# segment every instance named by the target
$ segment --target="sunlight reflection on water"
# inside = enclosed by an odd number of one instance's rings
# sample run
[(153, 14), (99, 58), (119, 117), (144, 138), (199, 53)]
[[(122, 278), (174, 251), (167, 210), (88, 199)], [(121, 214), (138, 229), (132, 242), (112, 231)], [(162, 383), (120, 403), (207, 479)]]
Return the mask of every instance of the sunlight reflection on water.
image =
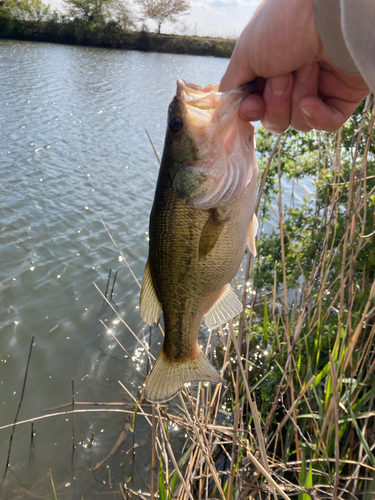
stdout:
[[(159, 155), (162, 151), (167, 110), (178, 76), (203, 85), (220, 81), (228, 60), (201, 57), (133, 52), (0, 40), (0, 153), (1, 157), (0, 202), (1, 239), (0, 256), (0, 395), (0, 426), (13, 422), (19, 400), (31, 337), (36, 336), (20, 420), (43, 415), (45, 410), (71, 401), (71, 378), (75, 381), (75, 401), (80, 402), (132, 402), (118, 383), (120, 379), (133, 395), (137, 396), (146, 374), (147, 355), (94, 288), (94, 281), (104, 293), (109, 270), (118, 273), (113, 296), (118, 312), (144, 343), (149, 341), (149, 328), (139, 319), (139, 288), (109, 238), (100, 220), (101, 215), (137, 277), (141, 281), (148, 251), (148, 221), (159, 167), (144, 131), (147, 127)], [(85, 413), (75, 416), (76, 443), (82, 441), (71, 464), (72, 417), (61, 417), (35, 422), (36, 435), (30, 449), (30, 426), (18, 426), (13, 444), (10, 470), (3, 488), (6, 499), (26, 497), (26, 490), (50, 499), (50, 483), (46, 473), (52, 470), (59, 498), (101, 498), (108, 490), (108, 471), (103, 467), (93, 475), (92, 467), (110, 451), (123, 427), (124, 414)], [(138, 418), (134, 440), (138, 446), (135, 455), (115, 456), (110, 460), (112, 483), (116, 484), (130, 477), (132, 487), (147, 490), (151, 466), (149, 453), (150, 427)], [(5, 463), (10, 433), (9, 429), (0, 431), (0, 465)], [(154, 354), (160, 349), (161, 335), (154, 328), (151, 349)], [(115, 334), (131, 356), (126, 355), (110, 333)]]
[[(20, 419), (41, 416), (44, 410), (71, 401), (71, 378), (75, 380), (76, 401), (131, 401), (117, 382), (121, 379), (136, 398), (145, 376), (148, 357), (93, 288), (94, 281), (104, 292), (109, 270), (118, 271), (114, 294), (119, 313), (142, 340), (148, 340), (149, 330), (141, 320), (138, 311), (139, 289), (110, 240), (99, 219), (100, 213), (137, 277), (141, 281), (148, 250), (148, 221), (158, 170), (158, 166), (144, 130), (148, 129), (159, 155), (162, 150), (167, 109), (179, 76), (204, 84), (219, 81), (228, 61), (219, 59), (74, 47), (0, 40), (0, 46), (1, 188), (0, 309), (0, 349), (2, 362), (0, 366), (0, 425), (12, 423), (18, 403), (31, 337), (36, 336)], [(35, 423), (32, 469), (29, 461), (30, 427), (17, 427), (11, 455), (12, 468), (3, 487), (15, 496), (23, 494), (25, 481), (32, 484), (32, 491), (49, 495), (50, 487), (46, 474), (50, 468), (64, 498), (95, 497), (108, 490), (108, 473), (104, 468), (93, 475), (90, 468), (109, 452), (122, 428), (124, 416), (88, 413), (75, 417), (76, 435), (89, 442), (94, 431), (93, 445), (78, 448), (75, 460), (71, 468), (71, 417), (51, 419)], [(149, 440), (150, 428), (139, 420), (135, 438), (138, 445), (134, 464), (130, 455), (124, 465), (124, 472), (137, 486), (146, 487), (145, 470), (150, 470), (149, 450), (145, 456), (142, 445)], [(113, 463), (112, 483), (123, 481), (117, 456)], [(101, 323), (100, 318), (133, 356), (128, 357)], [(7, 450), (10, 430), (3, 430), (0, 435), (1, 449)], [(153, 351), (159, 350), (160, 337), (153, 333)]]

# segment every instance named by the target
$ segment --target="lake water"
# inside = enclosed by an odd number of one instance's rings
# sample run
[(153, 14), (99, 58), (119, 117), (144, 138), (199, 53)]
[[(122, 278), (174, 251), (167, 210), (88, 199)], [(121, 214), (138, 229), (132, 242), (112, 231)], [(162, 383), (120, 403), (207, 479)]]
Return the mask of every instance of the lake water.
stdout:
[[(0, 40), (0, 408), (0, 428), (13, 422), (19, 404), (31, 338), (35, 337), (24, 398), (18, 421), (72, 408), (50, 409), (71, 402), (73, 378), (76, 402), (133, 402), (117, 381), (121, 380), (136, 399), (146, 374), (147, 357), (137, 342), (103, 300), (93, 284), (105, 291), (109, 269), (118, 273), (113, 298), (119, 313), (142, 340), (149, 341), (149, 332), (138, 313), (139, 288), (108, 236), (100, 220), (101, 215), (138, 279), (142, 277), (148, 251), (148, 221), (159, 167), (145, 132), (147, 127), (158, 152), (162, 150), (168, 105), (175, 91), (178, 76), (203, 85), (219, 81), (229, 61), (223, 59), (111, 50)], [(75, 453), (72, 460), (72, 416), (66, 415), (35, 421), (32, 445), (30, 423), (16, 427), (10, 460), (11, 466), (0, 490), (3, 499), (52, 498), (49, 471), (53, 473), (58, 499), (122, 498), (117, 485), (125, 480), (134, 489), (148, 491), (151, 471), (150, 454), (150, 426), (139, 418), (134, 436), (129, 436), (118, 453), (96, 472), (91, 469), (110, 452), (121, 431), (126, 417), (120, 413), (79, 413), (75, 418)], [(0, 429), (0, 475), (5, 467), (11, 428)], [(155, 331), (151, 348), (157, 354), (162, 339)], [(130, 355), (122, 350), (106, 327), (114, 333)]]
[[(168, 104), (175, 92), (176, 78), (181, 77), (200, 84), (216, 83), (221, 78), (228, 61), (221, 59), (52, 45), (0, 40), (0, 292), (0, 427), (13, 422), (19, 403), (31, 339), (36, 336), (19, 421), (52, 413), (45, 409), (71, 402), (71, 379), (75, 384), (75, 400), (83, 402), (132, 402), (117, 381), (122, 381), (136, 398), (146, 373), (147, 358), (133, 337), (104, 303), (93, 283), (105, 291), (109, 269), (118, 273), (113, 297), (121, 315), (142, 340), (149, 340), (149, 329), (142, 321), (138, 313), (139, 288), (109, 238), (100, 220), (101, 215), (138, 279), (142, 277), (148, 251), (148, 222), (158, 170), (157, 162), (145, 132), (147, 127), (158, 153), (162, 150)], [(28, 498), (28, 493), (51, 499), (51, 486), (47, 474), (51, 470), (58, 489), (58, 498), (103, 498), (103, 493), (118, 491), (110, 497), (122, 498), (116, 485), (126, 477), (133, 488), (148, 490), (150, 465), (150, 427), (138, 419), (134, 442), (139, 446), (124, 457), (119, 453), (110, 460), (112, 490), (109, 486), (109, 473), (105, 466), (94, 474), (91, 467), (109, 453), (123, 427), (124, 414), (86, 413), (75, 417), (76, 454), (72, 463), (72, 420), (70, 415), (35, 421), (35, 437), (30, 448), (31, 423), (16, 428), (10, 461), (11, 465), (2, 488), (1, 498)], [(0, 430), (0, 475), (5, 465), (11, 429)], [(129, 359), (100, 321), (106, 322), (130, 354)], [(130, 435), (122, 448), (126, 453), (134, 444)], [(161, 339), (155, 334), (152, 349), (157, 353)], [(90, 447), (84, 448), (78, 442), (90, 443), (93, 433), (94, 439)]]

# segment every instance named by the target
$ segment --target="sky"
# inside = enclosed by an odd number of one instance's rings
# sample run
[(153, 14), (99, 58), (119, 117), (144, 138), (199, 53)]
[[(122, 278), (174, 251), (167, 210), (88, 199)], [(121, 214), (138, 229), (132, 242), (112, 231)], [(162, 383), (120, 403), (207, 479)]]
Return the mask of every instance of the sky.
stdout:
[[(237, 38), (250, 19), (257, 7), (261, 2), (261, 0), (190, 0), (191, 8), (190, 14), (181, 17), (181, 20), (175, 25), (168, 24), (162, 25), (162, 32), (167, 33), (174, 33), (190, 35), (208, 36), (230, 38)], [(63, 9), (63, 4), (62, 0), (45, 0), (54, 8), (61, 10)], [(151, 31), (156, 30), (156, 24), (149, 19), (146, 23)], [(129, 7), (133, 1), (129, 0)]]

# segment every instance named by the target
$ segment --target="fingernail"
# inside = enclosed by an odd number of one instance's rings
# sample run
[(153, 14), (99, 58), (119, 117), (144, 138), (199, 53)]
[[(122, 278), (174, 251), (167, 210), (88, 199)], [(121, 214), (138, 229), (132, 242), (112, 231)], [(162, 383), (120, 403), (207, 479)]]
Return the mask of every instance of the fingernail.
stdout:
[(285, 76), (277, 76), (279, 77), (274, 77), (270, 79), (270, 85), (272, 93), (276, 96), (280, 96), (284, 94), (287, 90), (289, 85), (289, 78)]
[(297, 79), (299, 83), (304, 83), (308, 81), (312, 76), (314, 70), (316, 66), (316, 64), (308, 64), (310, 65), (306, 65), (299, 69), (296, 73), (296, 79)]
[(310, 118), (314, 118), (316, 113), (316, 109), (313, 107), (304, 107), (300, 109), (306, 116)]

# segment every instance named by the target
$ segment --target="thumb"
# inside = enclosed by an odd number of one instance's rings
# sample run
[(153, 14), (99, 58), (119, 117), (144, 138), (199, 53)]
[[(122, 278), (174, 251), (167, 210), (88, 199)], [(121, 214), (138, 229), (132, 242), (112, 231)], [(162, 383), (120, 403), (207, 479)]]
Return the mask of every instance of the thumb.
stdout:
[(237, 43), (232, 56), (230, 60), (226, 71), (220, 82), (219, 91), (224, 92), (237, 88), (244, 84), (254, 80), (257, 76), (251, 67), (246, 53), (242, 54), (241, 47), (239, 43)]

